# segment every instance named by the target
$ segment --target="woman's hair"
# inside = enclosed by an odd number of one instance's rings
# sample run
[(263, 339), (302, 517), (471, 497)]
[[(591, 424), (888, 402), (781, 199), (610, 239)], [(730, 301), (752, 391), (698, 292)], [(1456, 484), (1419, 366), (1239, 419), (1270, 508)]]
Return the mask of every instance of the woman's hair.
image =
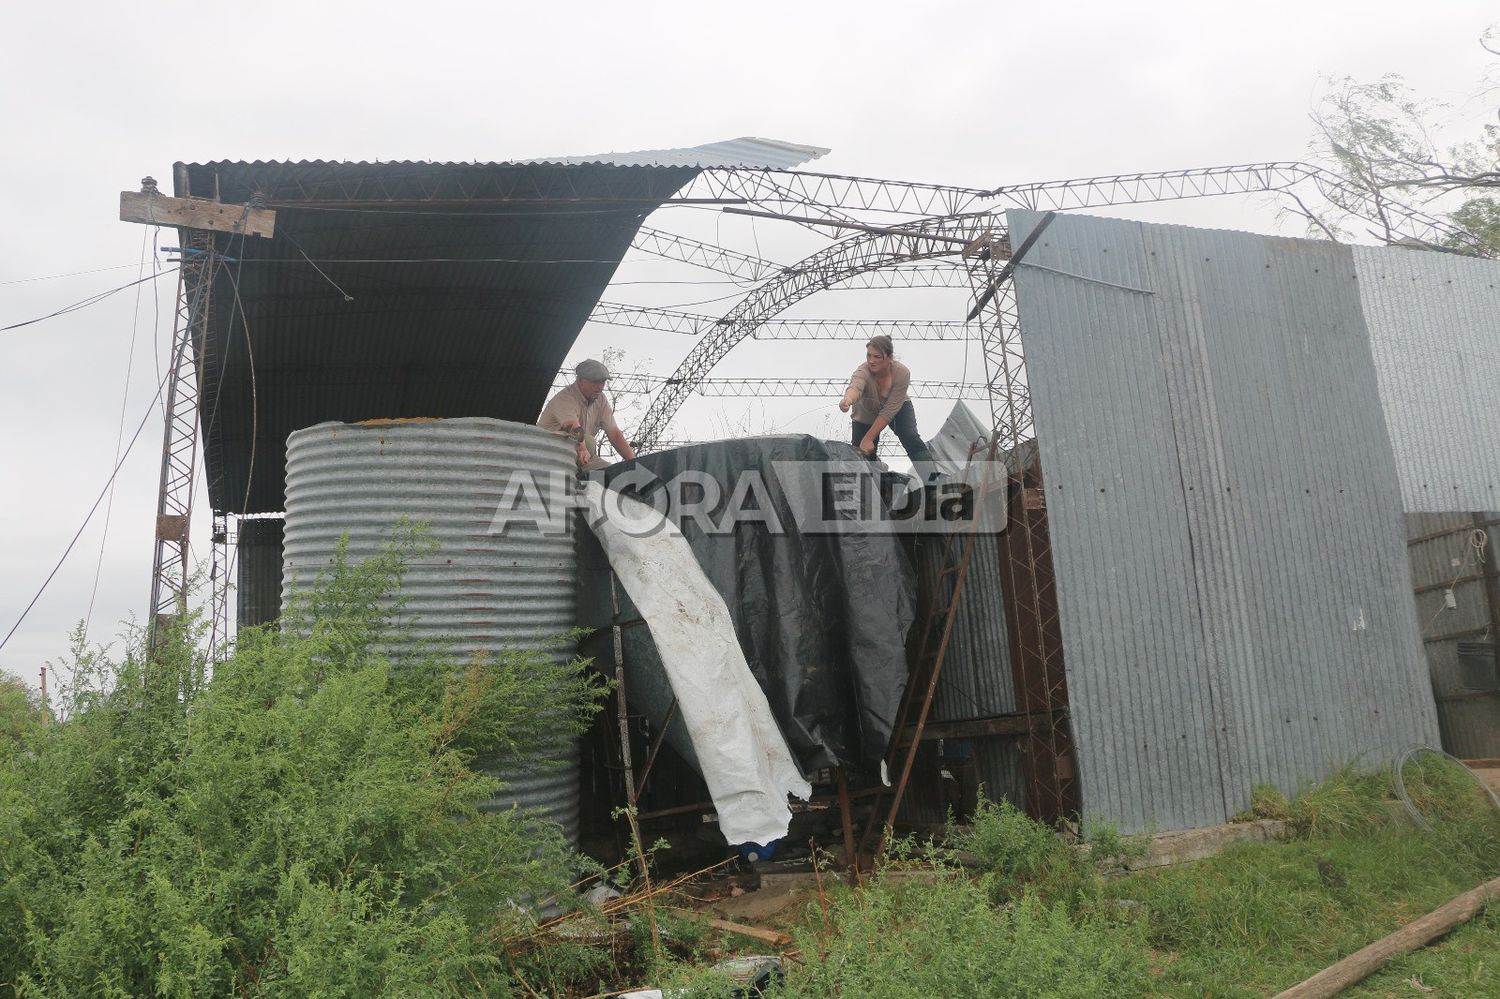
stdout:
[(888, 357), (893, 356), (894, 351), (892, 337), (882, 334), (873, 337), (867, 341), (867, 347), (872, 347), (881, 353)]

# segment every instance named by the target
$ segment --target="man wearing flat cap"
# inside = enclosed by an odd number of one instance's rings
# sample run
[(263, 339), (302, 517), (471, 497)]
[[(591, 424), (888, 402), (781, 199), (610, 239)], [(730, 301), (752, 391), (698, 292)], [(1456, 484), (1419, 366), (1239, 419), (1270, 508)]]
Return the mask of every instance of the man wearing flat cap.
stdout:
[(612, 408), (603, 390), (610, 375), (605, 365), (596, 359), (585, 359), (575, 367), (575, 382), (563, 389), (549, 401), (540, 414), (537, 424), (542, 429), (565, 434), (573, 439), (580, 468), (590, 471), (607, 467), (608, 462), (599, 457), (597, 435), (601, 427), (621, 457), (627, 460), (634, 459), (636, 454), (615, 421)]

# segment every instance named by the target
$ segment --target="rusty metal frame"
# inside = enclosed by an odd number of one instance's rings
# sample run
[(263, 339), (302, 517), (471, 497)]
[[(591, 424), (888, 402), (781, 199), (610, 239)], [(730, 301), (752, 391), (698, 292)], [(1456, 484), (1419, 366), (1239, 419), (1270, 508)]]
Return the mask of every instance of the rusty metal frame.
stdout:
[(198, 230), (183, 230), (181, 238), (184, 251), (181, 265), (171, 361), (165, 405), (165, 425), (160, 471), (147, 635), (148, 654), (154, 654), (172, 622), (186, 613), (190, 573), (190, 529), (198, 452), (200, 400), (205, 396), (200, 359), (209, 320), (213, 276), (218, 260), (211, 234)]

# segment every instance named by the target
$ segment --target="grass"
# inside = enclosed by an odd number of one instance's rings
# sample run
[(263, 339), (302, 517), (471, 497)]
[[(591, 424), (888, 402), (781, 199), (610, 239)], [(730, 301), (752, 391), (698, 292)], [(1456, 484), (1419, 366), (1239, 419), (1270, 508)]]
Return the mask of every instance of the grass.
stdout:
[[(1149, 945), (1156, 951), (1157, 994), (1175, 996), (1260, 996), (1274, 993), (1310, 975), (1500, 872), (1500, 817), (1472, 806), (1473, 779), (1434, 768), (1422, 784), (1429, 813), (1437, 816), (1430, 830), (1417, 829), (1401, 818), (1390, 795), (1389, 774), (1364, 775), (1348, 768), (1297, 795), (1286, 807), (1294, 838), (1284, 843), (1237, 844), (1218, 856), (1186, 867), (1140, 872), (1106, 883), (1106, 896), (1128, 903), (1143, 914)], [(1397, 990), (1403, 979), (1426, 969), (1431, 978), (1454, 981), (1448, 995), (1500, 995), (1500, 984), (1477, 991), (1456, 984), (1481, 973), (1500, 983), (1500, 949), (1493, 914), (1436, 951), (1419, 953), (1382, 975), (1367, 995), (1428, 995), (1415, 987)]]
[[(1256, 789), (1249, 818), (1283, 818), (1291, 831), (1286, 842), (1239, 843), (1211, 859), (1179, 867), (1120, 873), (1119, 861), (1141, 855), (1145, 841), (1097, 825), (1086, 847), (1064, 841), (1007, 803), (981, 802), (972, 825), (943, 846), (897, 840), (879, 873), (859, 888), (831, 884), (782, 929), (794, 938), (784, 992), (786, 999), (1048, 996), (1069, 999), (1097, 997), (1259, 997), (1282, 990), (1500, 872), (1500, 816), (1473, 792), (1472, 779), (1445, 762), (1426, 757), (1407, 766), (1406, 788), (1432, 827), (1410, 825), (1392, 795), (1391, 775), (1346, 768), (1289, 800), (1268, 788)], [(653, 980), (678, 999), (727, 995), (708, 964), (737, 951), (764, 952), (765, 945), (664, 922), (665, 954), (653, 967), (639, 912), (622, 952), (599, 964), (580, 952), (529, 956), (525, 977), (540, 993), (581, 995)], [(1499, 908), (1430, 947), (1401, 959), (1348, 994), (1367, 997), (1500, 996), (1500, 915)]]
[(1491, 910), (1432, 946), (1394, 961), (1379, 973), (1345, 993), (1350, 997), (1382, 998), (1397, 997), (1419, 999), (1436, 996), (1493, 996), (1500, 992), (1500, 920), (1500, 912)]

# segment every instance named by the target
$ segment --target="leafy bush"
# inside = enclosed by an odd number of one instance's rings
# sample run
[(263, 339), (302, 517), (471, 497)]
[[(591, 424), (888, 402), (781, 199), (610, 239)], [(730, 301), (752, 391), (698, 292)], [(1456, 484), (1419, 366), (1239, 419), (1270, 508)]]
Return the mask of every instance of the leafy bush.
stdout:
[(1095, 822), (1083, 850), (1066, 842), (1050, 827), (1027, 816), (1006, 799), (995, 803), (980, 795), (970, 826), (955, 833), (950, 840), (951, 848), (968, 856), (970, 863), (984, 874), (996, 901), (1018, 898), (1028, 889), (1046, 902), (1062, 902), (1075, 909), (1098, 898), (1100, 866), (1113, 867), (1145, 855), (1150, 836), (1123, 836), (1111, 824)]
[(600, 692), (580, 663), (560, 663), (550, 654), (514, 652), (458, 664), (436, 655), (389, 657), (391, 611), (406, 557), (426, 544), (408, 531), (372, 560), (352, 566), (343, 550), (329, 574), (292, 605), (282, 630), (244, 630), (231, 658), (209, 670), (196, 646), (202, 627), (190, 621), (170, 631), (153, 660), (134, 650), (112, 663), (101, 649), (75, 648), (75, 682), (61, 693), (56, 724), (0, 724), (0, 912), (0, 979), (21, 995), (396, 995), (509, 994), (505, 943), (529, 921), (521, 906), (565, 891), (577, 861), (555, 826), (519, 812), (480, 813), (475, 804), (497, 793), (496, 780), (470, 766), (479, 754), (512, 770), (554, 752), (584, 728)]
[(1019, 882), (1036, 878), (1058, 861), (1063, 846), (1051, 828), (1028, 817), (1008, 800), (992, 801), (980, 794), (969, 828), (957, 832), (950, 841), (953, 848), (970, 855), (976, 868), (1007, 880)]

